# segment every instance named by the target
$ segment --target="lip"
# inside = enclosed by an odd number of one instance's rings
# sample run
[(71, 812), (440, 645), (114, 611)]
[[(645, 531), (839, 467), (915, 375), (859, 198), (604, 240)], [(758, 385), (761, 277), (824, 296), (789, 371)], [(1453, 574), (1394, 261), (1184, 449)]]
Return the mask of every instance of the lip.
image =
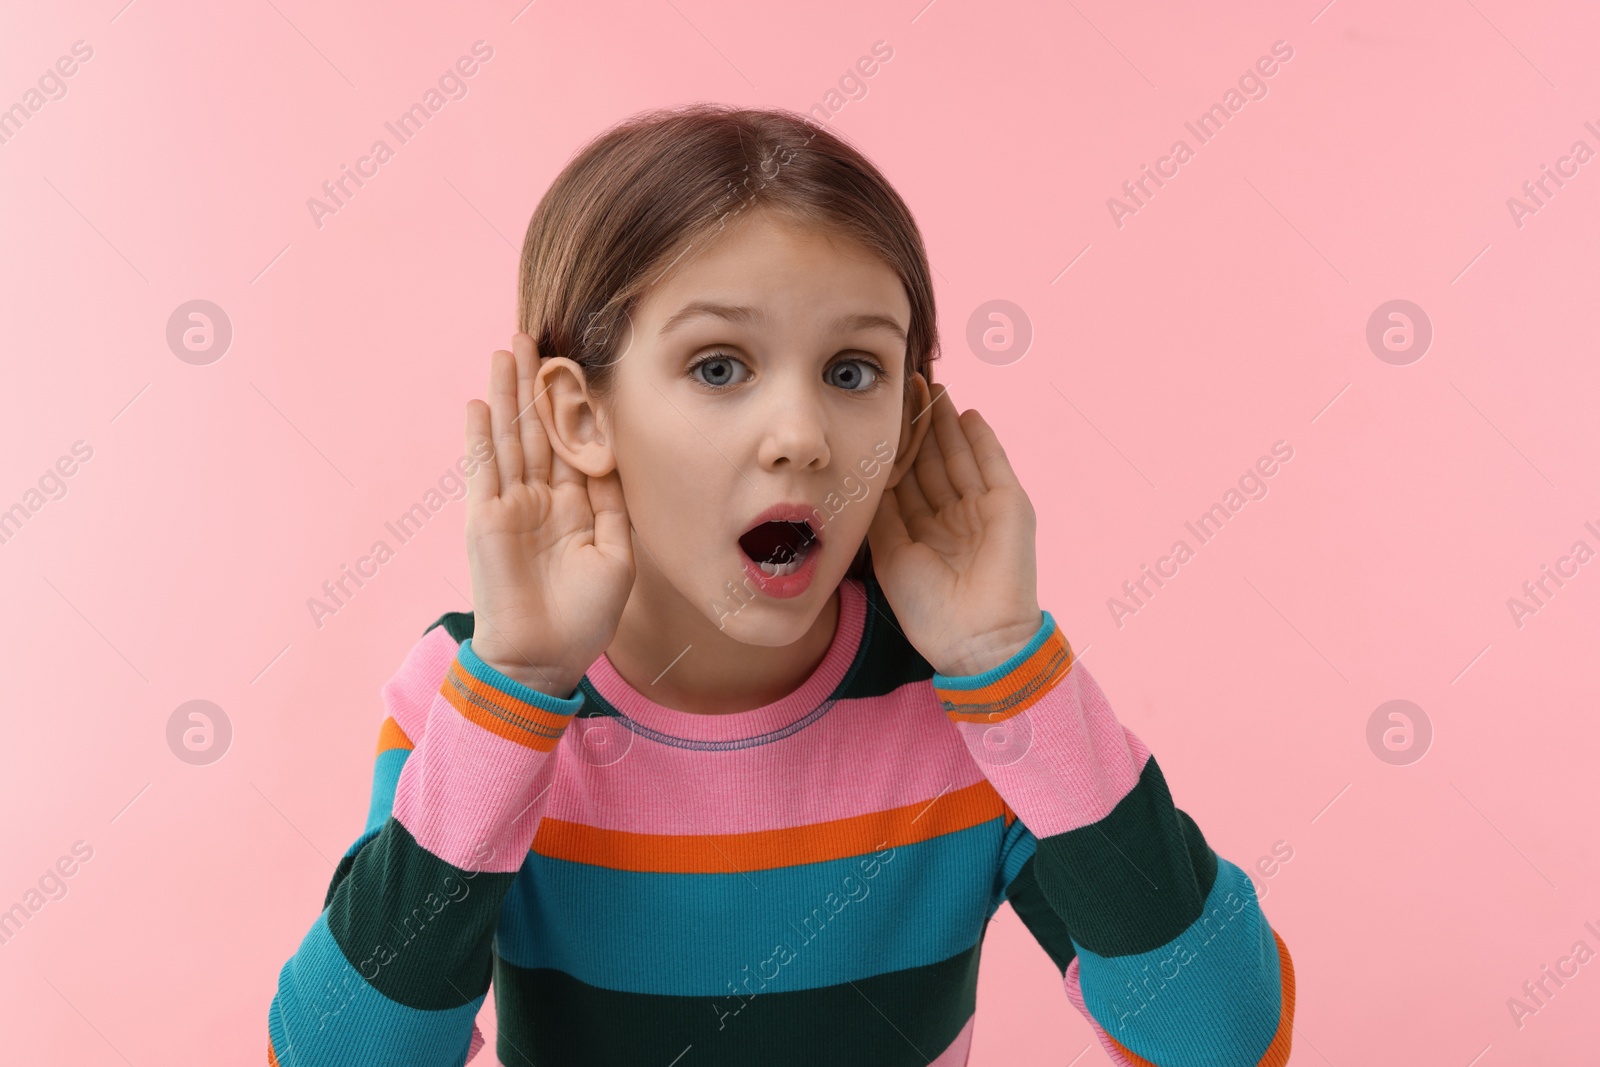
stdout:
[(793, 574), (784, 576), (769, 576), (739, 548), (739, 551), (745, 572), (757, 589), (763, 593), (778, 599), (787, 599), (801, 595), (808, 589), (818, 569), (821, 552), (815, 543), (807, 552), (799, 570)]
[(812, 505), (802, 502), (783, 502), (769, 507), (744, 525), (740, 533), (740, 537), (762, 523), (774, 521), (805, 522), (810, 528), (816, 544), (821, 545), (823, 538), (822, 532), (816, 524), (814, 516), (816, 510)]
[(815, 510), (810, 504), (785, 502), (771, 506), (753, 518), (741, 531), (741, 536), (762, 523), (774, 521), (803, 522), (811, 529), (813, 539), (799, 570), (792, 575), (780, 576), (769, 576), (735, 543), (746, 574), (754, 586), (763, 593), (777, 599), (789, 599), (800, 595), (808, 589), (818, 569), (823, 540), (821, 532), (814, 521)]

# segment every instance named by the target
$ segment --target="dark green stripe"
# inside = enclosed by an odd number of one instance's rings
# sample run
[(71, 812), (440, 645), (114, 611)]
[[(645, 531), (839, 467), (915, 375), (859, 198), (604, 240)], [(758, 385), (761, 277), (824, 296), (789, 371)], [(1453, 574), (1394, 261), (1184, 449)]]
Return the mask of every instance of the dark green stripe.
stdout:
[(448, 634), (455, 640), (458, 645), (468, 638), (473, 637), (475, 620), (472, 612), (447, 612), (425, 629), (424, 636), (435, 627), (443, 626)]
[(870, 576), (864, 582), (867, 599), (863, 646), (855, 664), (832, 696), (836, 699), (860, 699), (885, 695), (907, 684), (931, 679), (934, 672), (932, 667), (905, 637), (903, 629), (874, 577)]
[(1077, 953), (1065, 923), (1048, 902), (1038, 884), (1034, 868), (1037, 858), (1036, 854), (1028, 859), (1006, 890), (1006, 899), (1035, 939), (1044, 949), (1064, 977), (1068, 966)]
[(1078, 945), (1103, 957), (1140, 953), (1165, 945), (1197, 919), (1216, 875), (1217, 859), (1192, 819), (1174, 807), (1167, 784), (1153, 756), (1146, 763), (1137, 785), (1099, 822), (1038, 840), (1033, 862), (1035, 879), (1044, 898), (1063, 920)]
[(1202, 899), (1209, 895), (1218, 873), (1218, 859), (1216, 853), (1209, 847), (1199, 826), (1184, 810), (1174, 808), (1175, 812), (1182, 825), (1191, 865), (1196, 875), (1198, 890)]
[(336, 890), (348, 875), (354, 864), (355, 854), (351, 854), (342, 857), (338, 864), (329, 884), (322, 907), (326, 909), (333, 898)]
[[(749, 996), (693, 997), (616, 992), (593, 987), (553, 968), (523, 969), (496, 957), (494, 980), (500, 1061), (509, 1067), (609, 1067), (634, 1064), (682, 1067), (750, 1067), (815, 1067), (819, 1064), (871, 1064), (875, 1067), (924, 1067), (952, 1042), (975, 1010), (981, 942), (942, 962), (816, 989)], [(759, 981), (751, 970), (749, 987), (759, 990)], [(729, 980), (744, 980), (744, 973), (732, 973)]]
[(514, 873), (466, 872), (437, 857), (418, 844), (406, 827), (391, 816), (378, 834), (355, 854), (347, 876), (339, 879), (327, 908), (327, 924), (349, 963), (381, 993), (400, 1004), (419, 1009), (436, 1010), (457, 1007), (486, 992), (490, 984), (492, 939), (501, 903), (514, 878)]

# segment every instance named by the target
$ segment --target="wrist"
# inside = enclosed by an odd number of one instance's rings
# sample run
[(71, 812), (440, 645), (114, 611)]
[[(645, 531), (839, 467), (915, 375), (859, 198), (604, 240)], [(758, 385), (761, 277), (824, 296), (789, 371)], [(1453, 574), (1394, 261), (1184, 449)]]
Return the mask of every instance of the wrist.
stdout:
[(1041, 611), (1033, 621), (987, 635), (982, 641), (967, 649), (947, 663), (935, 668), (939, 675), (951, 678), (985, 675), (1015, 660), (1024, 649), (1036, 643), (1049, 620), (1046, 613)]
[(471, 650), (482, 664), (512, 680), (545, 695), (564, 700), (573, 696), (585, 672), (566, 666), (530, 664), (518, 657), (508, 655), (491, 644), (480, 647), (474, 639)]

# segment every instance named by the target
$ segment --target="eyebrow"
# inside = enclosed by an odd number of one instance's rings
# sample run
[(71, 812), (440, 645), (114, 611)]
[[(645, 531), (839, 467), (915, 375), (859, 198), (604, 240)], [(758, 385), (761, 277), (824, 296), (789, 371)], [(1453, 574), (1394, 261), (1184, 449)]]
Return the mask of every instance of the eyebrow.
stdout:
[[(659, 330), (659, 335), (665, 335), (696, 318), (715, 317), (747, 326), (768, 324), (771, 320), (764, 309), (747, 306), (724, 305), (697, 300), (685, 306), (669, 318)], [(903, 343), (907, 342), (906, 332), (893, 318), (875, 313), (842, 314), (830, 325), (834, 331), (851, 331), (881, 329), (891, 333)]]

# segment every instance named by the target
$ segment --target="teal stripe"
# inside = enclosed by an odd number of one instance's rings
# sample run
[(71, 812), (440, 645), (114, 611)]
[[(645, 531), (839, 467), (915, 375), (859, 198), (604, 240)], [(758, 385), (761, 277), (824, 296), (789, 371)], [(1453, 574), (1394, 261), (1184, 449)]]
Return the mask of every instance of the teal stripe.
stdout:
[(624, 871), (529, 854), (502, 906), (495, 944), (500, 957), (524, 969), (553, 968), (589, 985), (609, 990), (685, 996), (716, 996), (771, 957), (780, 944), (789, 948), (767, 990), (777, 992), (821, 988), (891, 971), (929, 965), (955, 956), (980, 941), (992, 908), (1003, 818), (922, 842), (885, 848), (872, 877), (874, 855), (732, 874), (686, 874)]
[(1037, 851), (1037, 839), (1018, 817), (1007, 830), (1003, 842), (999, 877), (1000, 881), (991, 911), (997, 910), (1008, 889), (1026, 863)]
[(327, 926), (324, 912), (314, 923), (297, 950), (281, 970), (278, 987), (269, 1009), (268, 1030), (282, 1067), (315, 1067), (337, 1064), (341, 1067), (378, 1067), (394, 1063), (397, 1050), (404, 1050), (406, 1063), (415, 1067), (461, 1067), (466, 1061), (473, 1022), (485, 998), (483, 994), (451, 1010), (422, 1010), (405, 1007), (377, 992), (344, 957)]
[[(362, 837), (380, 830), (392, 811), (395, 792), (401, 771), (412, 749), (395, 748), (387, 750), (376, 756), (368, 816)], [(362, 842), (358, 841), (350, 850), (351, 855)]]
[(1218, 1064), (1256, 1064), (1278, 1030), (1281, 1006), (1280, 965), (1275, 939), (1258, 903), (1251, 881), (1238, 866), (1218, 856), (1218, 872), (1199, 918), (1165, 946), (1135, 955), (1101, 957), (1078, 945), (1081, 987), (1088, 1010), (1105, 1031), (1139, 1056), (1165, 1067), (1214, 1067)]
[(562, 715), (574, 715), (582, 706), (583, 700), (581, 688), (570, 698), (563, 699), (539, 692), (505, 675), (482, 661), (472, 650), (472, 639), (468, 638), (458, 646), (457, 658), (463, 669), (477, 679), (522, 702)]

